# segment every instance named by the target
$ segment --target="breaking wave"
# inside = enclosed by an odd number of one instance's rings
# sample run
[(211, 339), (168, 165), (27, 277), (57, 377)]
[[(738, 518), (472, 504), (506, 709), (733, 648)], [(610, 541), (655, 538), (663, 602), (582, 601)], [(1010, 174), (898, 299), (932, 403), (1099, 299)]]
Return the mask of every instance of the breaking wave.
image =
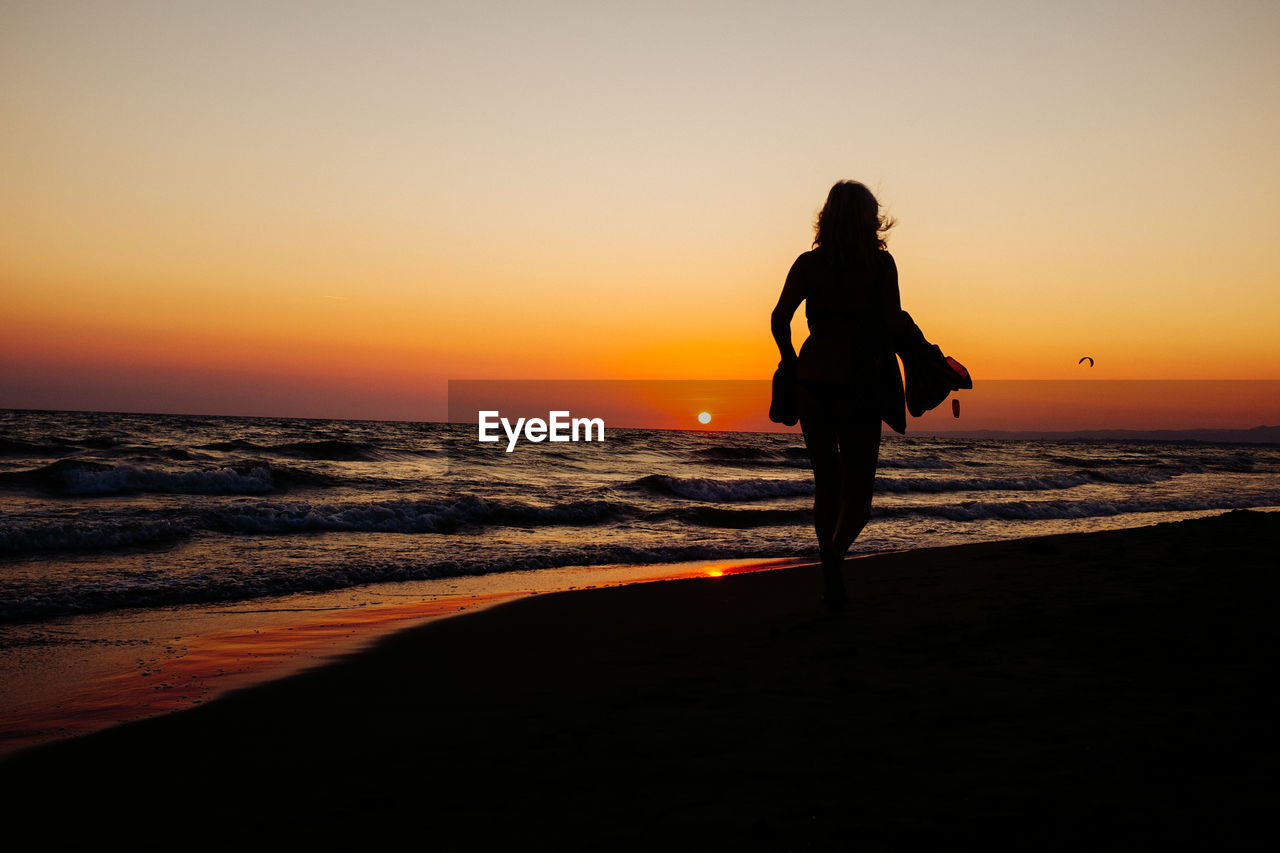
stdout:
[(0, 474), (0, 484), (37, 489), (73, 496), (92, 496), (149, 493), (194, 494), (262, 494), (282, 490), (292, 485), (322, 485), (330, 481), (325, 475), (261, 463), (211, 469), (178, 471), (129, 464), (113, 465), (84, 460), (61, 460), (36, 469)]
[(814, 492), (811, 478), (797, 479), (771, 479), (751, 478), (727, 480), (704, 478), (684, 478), (658, 474), (653, 474), (635, 480), (627, 484), (626, 488), (663, 496), (673, 496), (693, 500), (712, 502), (760, 500), (759, 499), (810, 495)]

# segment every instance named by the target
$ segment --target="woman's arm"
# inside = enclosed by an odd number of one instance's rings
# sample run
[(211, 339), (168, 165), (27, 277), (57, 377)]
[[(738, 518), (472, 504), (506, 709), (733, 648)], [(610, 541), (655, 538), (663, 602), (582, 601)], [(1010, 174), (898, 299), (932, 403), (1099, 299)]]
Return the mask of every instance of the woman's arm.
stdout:
[(779, 350), (783, 366), (794, 367), (797, 357), (791, 338), (791, 321), (795, 312), (805, 297), (803, 275), (800, 269), (802, 261), (798, 258), (791, 268), (786, 278), (782, 292), (771, 316), (771, 331)]

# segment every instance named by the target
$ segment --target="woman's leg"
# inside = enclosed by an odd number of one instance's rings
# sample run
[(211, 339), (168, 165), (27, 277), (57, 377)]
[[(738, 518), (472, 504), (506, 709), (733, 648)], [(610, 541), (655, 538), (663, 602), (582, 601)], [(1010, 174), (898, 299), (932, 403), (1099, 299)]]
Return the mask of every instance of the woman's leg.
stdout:
[(837, 429), (840, 503), (830, 541), (832, 549), (842, 559), (870, 518), (872, 500), (881, 434), (879, 415), (871, 412), (853, 411), (839, 419)]
[(837, 424), (830, 405), (802, 386), (800, 393), (800, 421), (814, 476), (814, 521), (824, 573), (824, 601), (833, 611), (847, 606), (847, 594), (844, 587), (842, 569), (842, 554), (836, 554), (832, 547), (842, 506), (842, 479)]
[(836, 424), (829, 403), (816, 392), (802, 385), (799, 389), (798, 398), (800, 423), (814, 478), (814, 524), (820, 549), (825, 550), (831, 543), (840, 510), (840, 472)]
[(841, 478), (835, 431), (830, 424), (811, 421), (803, 426), (803, 433), (814, 476), (814, 525), (820, 549), (825, 551), (833, 541), (841, 506)]

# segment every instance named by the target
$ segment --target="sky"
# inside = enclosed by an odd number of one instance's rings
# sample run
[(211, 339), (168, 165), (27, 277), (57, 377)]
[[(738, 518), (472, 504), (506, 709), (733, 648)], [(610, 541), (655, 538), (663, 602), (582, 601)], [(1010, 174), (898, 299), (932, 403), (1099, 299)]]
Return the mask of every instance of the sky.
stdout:
[[(834, 180), (865, 181), (899, 223), (890, 234), (905, 306), (932, 340), (984, 380), (1280, 380), (1280, 97), (1280, 5), (1273, 2), (889, 2), (178, 2), (0, 2), (0, 363), (0, 407), (443, 420), (449, 379), (767, 379), (778, 359), (767, 320), (792, 260), (811, 245), (813, 219)], [(1164, 416), (1158, 426), (1200, 426)]]

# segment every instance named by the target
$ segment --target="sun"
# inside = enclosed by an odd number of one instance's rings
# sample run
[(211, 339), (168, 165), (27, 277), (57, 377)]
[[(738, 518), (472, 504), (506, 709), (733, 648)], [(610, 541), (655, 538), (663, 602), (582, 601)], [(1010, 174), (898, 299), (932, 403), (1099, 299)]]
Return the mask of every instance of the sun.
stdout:
[(704, 411), (699, 413), (697, 417), (698, 421), (702, 424), (709, 424), (712, 418), (709, 412)]

